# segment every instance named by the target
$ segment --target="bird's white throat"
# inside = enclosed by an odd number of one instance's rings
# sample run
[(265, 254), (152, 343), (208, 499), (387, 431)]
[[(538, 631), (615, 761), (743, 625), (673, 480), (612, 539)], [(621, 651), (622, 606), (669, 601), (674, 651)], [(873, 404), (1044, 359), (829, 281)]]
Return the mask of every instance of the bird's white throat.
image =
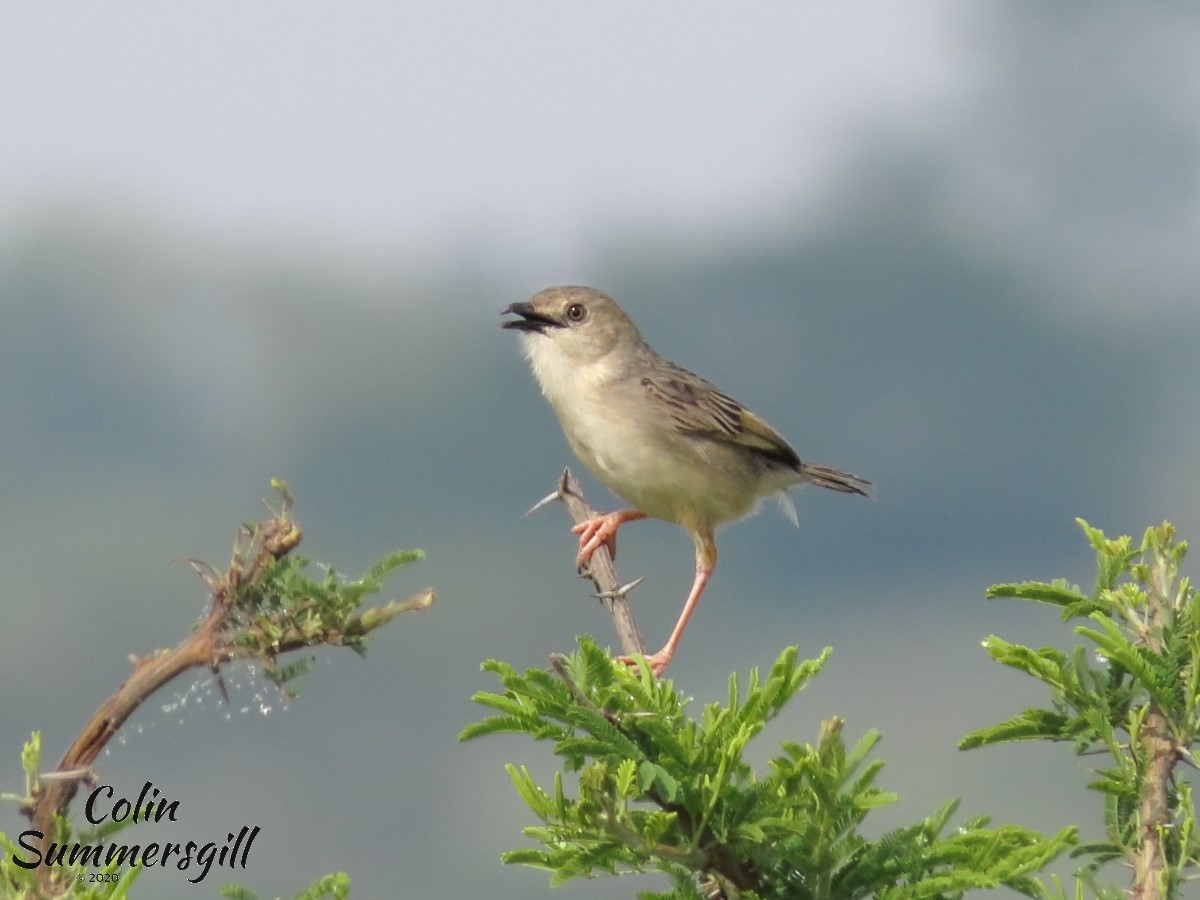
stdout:
[(594, 396), (594, 391), (611, 377), (611, 367), (606, 364), (606, 356), (590, 361), (582, 361), (565, 352), (551, 336), (536, 334), (524, 334), (522, 338), (523, 350), (530, 363), (533, 374), (543, 394), (556, 410), (562, 413), (571, 407)]

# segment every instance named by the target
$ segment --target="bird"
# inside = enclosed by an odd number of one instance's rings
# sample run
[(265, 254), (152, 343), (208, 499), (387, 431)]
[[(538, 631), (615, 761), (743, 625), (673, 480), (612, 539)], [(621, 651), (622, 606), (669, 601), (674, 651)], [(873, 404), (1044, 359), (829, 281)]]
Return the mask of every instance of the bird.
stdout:
[[(801, 460), (788, 442), (764, 420), (701, 377), (656, 353), (614, 298), (592, 287), (558, 286), (543, 289), (527, 301), (509, 304), (500, 314), (516, 316), (502, 321), (501, 328), (518, 331), (536, 382), (555, 413), (572, 451), (600, 481), (630, 506), (591, 518), (571, 529), (580, 536), (576, 564), (582, 569), (602, 544), (615, 554), (617, 532), (624, 524), (652, 517), (676, 524), (691, 536), (696, 548), (695, 576), (678, 619), (662, 649), (644, 658), (657, 677), (671, 663), (687, 624), (717, 565), (716, 527), (754, 512), (762, 499), (778, 493), (786, 501), (787, 488), (807, 483), (843, 493), (870, 496), (871, 482), (847, 472)], [(620, 657), (621, 662), (636, 664), (631, 657)]]

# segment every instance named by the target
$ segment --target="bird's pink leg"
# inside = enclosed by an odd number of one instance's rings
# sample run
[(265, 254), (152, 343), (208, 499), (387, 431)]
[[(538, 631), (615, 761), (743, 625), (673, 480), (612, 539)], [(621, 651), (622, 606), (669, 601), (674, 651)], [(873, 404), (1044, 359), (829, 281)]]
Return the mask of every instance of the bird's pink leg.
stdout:
[(607, 545), (611, 556), (615, 558), (616, 552), (616, 537), (619, 527), (624, 523), (647, 518), (646, 513), (631, 509), (612, 512), (591, 518), (579, 523), (572, 528), (572, 533), (580, 534), (580, 546), (576, 561), (577, 567), (583, 567), (600, 546)]
[[(711, 530), (707, 533), (693, 535), (697, 548), (696, 568), (694, 581), (679, 618), (667, 641), (659, 651), (646, 657), (647, 662), (655, 675), (659, 676), (670, 663), (690, 618), (715, 568), (717, 557), (715, 544)], [(618, 660), (630, 665), (636, 665), (636, 659), (623, 655)]]

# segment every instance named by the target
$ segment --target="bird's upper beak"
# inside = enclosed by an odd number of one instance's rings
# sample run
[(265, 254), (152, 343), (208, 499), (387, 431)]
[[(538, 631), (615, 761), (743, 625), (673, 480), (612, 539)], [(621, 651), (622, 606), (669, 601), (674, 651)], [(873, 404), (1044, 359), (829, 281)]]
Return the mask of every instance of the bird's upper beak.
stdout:
[(561, 327), (561, 323), (554, 319), (536, 310), (532, 304), (527, 302), (513, 303), (501, 311), (501, 315), (514, 314), (522, 318), (503, 321), (501, 328), (512, 329), (529, 332), (545, 333), (546, 329), (553, 327)]

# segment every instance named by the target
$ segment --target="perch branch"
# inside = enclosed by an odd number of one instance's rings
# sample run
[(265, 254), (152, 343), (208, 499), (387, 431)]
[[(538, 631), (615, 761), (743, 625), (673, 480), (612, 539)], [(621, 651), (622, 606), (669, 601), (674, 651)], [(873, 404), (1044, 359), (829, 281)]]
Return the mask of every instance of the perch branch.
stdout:
[[(603, 545), (595, 551), (588, 565), (581, 569), (580, 574), (592, 581), (597, 590), (597, 596), (612, 616), (623, 654), (628, 656), (645, 654), (644, 645), (636, 626), (631, 609), (627, 600), (627, 593), (643, 579), (638, 579), (623, 586), (618, 579), (612, 557), (607, 547)], [(584, 497), (579, 482), (568, 469), (564, 469), (555, 492), (549, 495), (536, 505), (531, 512), (554, 500), (561, 500), (576, 524), (598, 515), (597, 511), (589, 505)]]

